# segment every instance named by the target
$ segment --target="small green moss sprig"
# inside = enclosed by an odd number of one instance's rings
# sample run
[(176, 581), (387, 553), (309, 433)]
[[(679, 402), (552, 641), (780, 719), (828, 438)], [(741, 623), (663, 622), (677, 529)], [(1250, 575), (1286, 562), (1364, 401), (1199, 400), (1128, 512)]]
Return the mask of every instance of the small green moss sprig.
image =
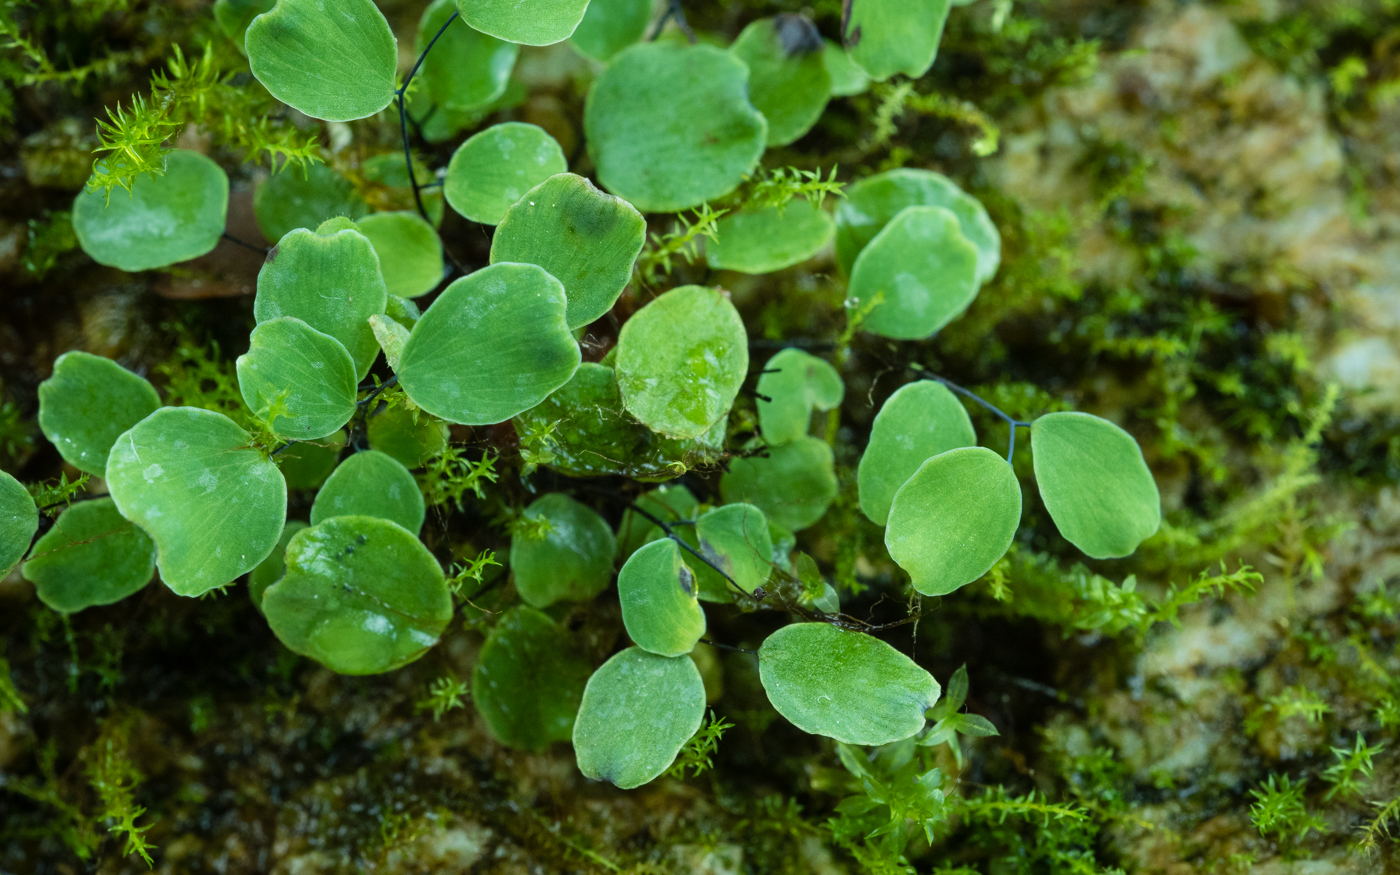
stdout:
[(734, 726), (710, 709), (704, 722), (696, 733), (682, 748), (675, 761), (667, 770), (665, 775), (682, 781), (689, 771), (690, 777), (695, 777), (713, 768), (713, 755), (717, 752), (719, 743), (726, 731)]
[(1272, 835), (1281, 840), (1293, 843), (1300, 841), (1311, 831), (1324, 831), (1327, 825), (1319, 816), (1308, 812), (1304, 800), (1307, 779), (1295, 783), (1288, 777), (1271, 774), (1263, 785), (1249, 792), (1256, 801), (1250, 807), (1250, 819), (1262, 837)]
[(673, 259), (683, 259), (688, 262), (694, 262), (699, 256), (699, 238), (718, 239), (717, 222), (730, 211), (726, 209), (714, 209), (706, 202), (691, 211), (691, 216), (681, 213), (676, 214), (673, 230), (661, 234), (651, 233), (648, 243), (636, 261), (637, 273), (647, 285), (654, 286), (673, 270)]
[(449, 445), (427, 462), (423, 471), (416, 475), (426, 503), (430, 507), (451, 505), (461, 511), (467, 492), (472, 493), (478, 500), (486, 498), (485, 483), (496, 483), (500, 473), (496, 469), (497, 456), (488, 452), (478, 461), (465, 457), (465, 448)]
[(464, 707), (470, 696), (470, 688), (468, 683), (457, 678), (455, 674), (449, 672), (434, 680), (429, 686), (424, 696), (415, 703), (415, 712), (431, 711), (434, 722), (439, 722), (444, 714), (451, 710)]
[(138, 855), (150, 867), (154, 868), (150, 852), (155, 848), (145, 839), (145, 834), (153, 827), (152, 823), (138, 824), (137, 820), (146, 814), (146, 809), (135, 802), (134, 791), (144, 778), (127, 757), (123, 734), (119, 737), (109, 737), (98, 744), (96, 756), (86, 770), (87, 777), (97, 795), (100, 803), (96, 819), (107, 824), (107, 832), (125, 839), (123, 854), (127, 856)]
[(165, 71), (153, 73), (150, 97), (135, 96), (128, 107), (108, 108), (109, 120), (98, 122), (99, 145), (89, 188), (110, 195), (114, 187), (128, 190), (141, 174), (161, 174), (164, 170), (164, 145), (192, 124), (213, 136), (218, 142), (243, 151), (247, 161), (267, 160), (274, 170), (289, 164), (300, 166), (321, 160), (318, 132), (304, 132), (292, 125), (261, 85), (254, 80), (235, 85), (235, 72), (221, 69), (212, 46), (206, 45), (203, 55), (191, 63), (177, 45)]

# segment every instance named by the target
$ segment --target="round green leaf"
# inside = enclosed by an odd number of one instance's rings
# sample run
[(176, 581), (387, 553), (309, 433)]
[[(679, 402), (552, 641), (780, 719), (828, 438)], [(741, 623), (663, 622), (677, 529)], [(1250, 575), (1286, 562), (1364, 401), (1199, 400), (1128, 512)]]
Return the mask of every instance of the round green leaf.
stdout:
[(144, 530), (155, 542), (161, 579), (178, 595), (195, 596), (225, 585), (256, 566), (271, 553), (281, 533), (286, 515), (286, 484), (276, 466), (251, 445), (251, 436), (222, 414), (198, 408), (182, 407), (160, 409), (117, 438), (110, 454), (105, 475), (111, 495), (122, 515)]
[(444, 450), (448, 444), (449, 429), (441, 420), (421, 411), (413, 411), (401, 406), (389, 408), (370, 417), (368, 425), (368, 440), (371, 448), (384, 453), (397, 460), (406, 468), (417, 468)]
[(757, 385), (757, 394), (772, 399), (768, 402), (759, 397), (757, 405), (761, 434), (767, 443), (774, 446), (795, 440), (807, 434), (813, 409), (827, 412), (839, 406), (844, 396), (844, 385), (837, 370), (828, 362), (795, 348), (787, 348), (774, 355), (767, 363)]
[(38, 511), (32, 497), (22, 484), (6, 472), (0, 470), (0, 577), (6, 575), (20, 560), (30, 548), (31, 541), (38, 528)]
[[(695, 530), (699, 550), (708, 560), (721, 569), (744, 591), (750, 594), (769, 581), (774, 563), (774, 546), (767, 517), (757, 506), (744, 503), (733, 503), (716, 508), (699, 517)], [(733, 601), (733, 590), (726, 580), (712, 568), (694, 559), (692, 563), (699, 583), (699, 596), (707, 601), (728, 602)]]
[(500, 223), (510, 207), (531, 189), (553, 176), (567, 171), (567, 161), (558, 142), (539, 126), (517, 122), (508, 122), (495, 125), (470, 137), (452, 154), (444, 184), (444, 193), (449, 204), (459, 213), (470, 220), (492, 225)]
[(356, 225), (370, 242), (379, 258), (381, 270), (389, 295), (412, 298), (432, 291), (444, 277), (444, 263), (441, 242), (435, 230), (416, 212), (401, 211), (377, 213), (359, 219)]
[(733, 270), (749, 274), (764, 274), (799, 264), (815, 255), (831, 241), (834, 231), (834, 222), (829, 214), (806, 200), (796, 200), (783, 207), (769, 207), (754, 211), (745, 210), (724, 216), (716, 225), (717, 239), (706, 241), (706, 255), (708, 263), (712, 268)]
[(768, 124), (767, 143), (769, 147), (789, 144), (804, 135), (816, 124), (831, 94), (831, 78), (823, 59), (823, 39), (813, 22), (804, 15), (790, 13), (752, 22), (743, 30), (729, 49), (749, 67), (749, 96), (753, 104), (764, 116)]
[(149, 382), (109, 359), (79, 351), (64, 353), (55, 361), (52, 375), (38, 386), (39, 408), (38, 423), (46, 438), (56, 446), (62, 458), (80, 470), (98, 476), (104, 476), (109, 451), (118, 436), (160, 408), (160, 398)]
[(622, 327), (617, 344), (616, 371), (622, 399), (627, 411), (653, 430), (676, 440), (700, 437), (728, 412), (748, 372), (747, 337), (742, 320), (725, 292), (707, 287), (685, 286), (664, 293), (637, 312)]
[(480, 652), (472, 676), (472, 698), (495, 739), (513, 748), (539, 752), (553, 742), (570, 740), (574, 721), (591, 668), (575, 647), (568, 633), (542, 612), (526, 606), (518, 606), (507, 611), (495, 625)]
[(913, 78), (921, 77), (933, 64), (950, 7), (950, 0), (848, 0), (845, 8), (845, 44), (853, 61), (877, 81), (884, 81), (899, 72)]
[(894, 495), (884, 539), (892, 559), (911, 576), (915, 590), (925, 595), (945, 595), (983, 576), (1008, 551), (1020, 522), (1022, 502), (1019, 482), (1007, 461), (989, 449), (975, 446), (949, 450), (927, 460)]
[(663, 656), (681, 656), (690, 652), (706, 631), (706, 619), (697, 599), (697, 586), (694, 574), (681, 557), (679, 548), (673, 540), (664, 538), (645, 545), (631, 555), (618, 574), (618, 593), (624, 625), (630, 638), (639, 648)]
[(760, 680), (774, 708), (800, 729), (850, 744), (881, 745), (908, 738), (925, 726), (924, 712), (937, 702), (941, 688), (933, 677), (909, 658), (874, 636), (845, 630), (823, 623), (801, 623), (785, 626), (766, 639), (759, 649)]
[(907, 384), (891, 395), (874, 419), (867, 447), (859, 462), (857, 477), (860, 505), (867, 518), (879, 525), (886, 525), (895, 493), (928, 459), (956, 448), (977, 446), (976, 434), (966, 409), (953, 393), (940, 383), (929, 380)]
[(317, 229), (324, 221), (343, 216), (355, 220), (368, 213), (368, 207), (349, 180), (323, 164), (307, 163), (298, 168), (286, 167), (259, 183), (255, 189), (253, 200), (255, 219), (267, 240), (277, 241), (296, 228)]
[(258, 324), (290, 315), (341, 342), (354, 360), (357, 379), (363, 379), (379, 353), (379, 345), (367, 320), (372, 315), (384, 313), (388, 295), (377, 254), (369, 240), (353, 227), (337, 228), (335, 219), (315, 231), (298, 229), (288, 233), (272, 251), (259, 273), (253, 311)]
[(343, 516), (295, 533), (285, 551), (286, 570), (281, 579), (264, 592), (262, 610), (275, 634), (288, 648), (342, 674), (363, 675), (392, 671), (417, 659), (436, 643), (453, 614), (452, 602), (441, 567), (425, 546), (412, 534), (389, 520), (362, 516)]
[(1129, 556), (1141, 542), (1156, 533), (1161, 523), (1160, 493), (1136, 440), (1122, 428), (1102, 418), (1079, 412), (1045, 414), (1034, 421), (1031, 430), (1034, 470), (1041, 497), (1061, 534), (1086, 554), (1097, 559)]
[(38, 597), (46, 606), (63, 613), (73, 613), (88, 607), (114, 603), (140, 590), (153, 578), (156, 560), (155, 547), (150, 538), (121, 516), (111, 499), (105, 498), (74, 504), (62, 513), (50, 530), (38, 540), (22, 568), (24, 577), (35, 584)]
[(820, 520), (839, 492), (831, 447), (819, 438), (803, 436), (789, 443), (765, 449), (766, 454), (733, 459), (729, 470), (721, 479), (721, 493), (726, 503), (746, 502), (761, 508), (769, 519), (794, 531), (800, 531)]
[(573, 730), (573, 743), (579, 769), (589, 779), (607, 781), (623, 789), (631, 789), (650, 782), (670, 767), (683, 745), (701, 728), (706, 701), (703, 680), (690, 656), (672, 657), (656, 656), (634, 646), (613, 656), (591, 676), (587, 684)]
[(255, 17), (269, 11), (275, 6), (276, 0), (216, 0), (213, 11), (220, 28), (235, 44), (242, 53), (246, 54), (245, 45), (245, 32)]
[(524, 511), (513, 534), (510, 551), (510, 563), (521, 599), (533, 607), (544, 608), (559, 600), (587, 601), (606, 589), (611, 579), (617, 545), (610, 526), (599, 514), (563, 493), (550, 493), (532, 502)]
[(322, 440), (298, 442), (277, 453), (273, 459), (286, 481), (288, 488), (300, 490), (317, 488), (329, 475), (336, 466), (340, 455), (349, 437), (343, 430)]
[(729, 193), (754, 169), (765, 148), (768, 124), (748, 99), (748, 70), (741, 60), (714, 46), (685, 46), (643, 42), (619, 53), (590, 88), (585, 109), (586, 139), (602, 185), (630, 202), (643, 212), (670, 212), (686, 209)]
[(369, 450), (352, 454), (338, 466), (318, 492), (310, 513), (311, 525), (319, 525), (322, 521), (341, 516), (368, 516), (391, 520), (416, 536), (425, 520), (425, 503), (414, 477), (399, 461), (381, 452)]
[(567, 300), (567, 321), (570, 329), (580, 328), (607, 313), (631, 279), (633, 266), (646, 238), (646, 221), (629, 203), (599, 191), (587, 179), (568, 173), (554, 176), (527, 192), (506, 212), (492, 239), (490, 262), (530, 263), (540, 266), (563, 284)]
[(257, 17), (247, 29), (245, 44), (252, 72), (274, 97), (311, 117), (331, 121), (347, 121), (371, 116), (385, 108), (395, 97), (398, 54), (396, 41), (386, 19), (371, 0), (337, 0), (332, 4), (319, 0), (279, 0), (273, 10)]
[(707, 433), (693, 440), (673, 440), (659, 435), (625, 415), (613, 368), (596, 363), (581, 364), (569, 383), (514, 419), (514, 427), (524, 446), (531, 447), (539, 463), (571, 476), (597, 476), (617, 474), (644, 481), (669, 480), (696, 466), (715, 463), (722, 454), (728, 418), (722, 416)]
[(347, 423), (356, 411), (357, 377), (354, 363), (341, 342), (293, 317), (283, 317), (263, 322), (255, 327), (250, 337), (250, 351), (236, 360), (236, 369), (241, 393), (245, 403), (279, 435), (294, 440), (314, 440), (329, 436)]
[(278, 542), (272, 553), (248, 574), (248, 592), (251, 600), (260, 613), (262, 612), (262, 598), (268, 588), (279, 580), (285, 571), (285, 550), (292, 537), (301, 530), (309, 527), (307, 523), (300, 521), (288, 521)]
[(533, 407), (570, 380), (581, 362), (581, 352), (566, 324), (566, 297), (561, 283), (537, 265), (497, 263), (451, 283), (417, 322), (402, 354), (398, 374), (402, 388), (418, 406), (446, 421), (479, 426), (501, 422)]
[(465, 22), (478, 30), (511, 42), (535, 46), (543, 46), (561, 42), (571, 37), (584, 15), (589, 0), (478, 0), (456, 0), (457, 8)]
[(982, 204), (942, 174), (920, 169), (901, 168), (867, 178), (847, 188), (845, 197), (837, 201), (835, 212), (837, 261), (842, 271), (849, 276), (858, 255), (889, 222), (909, 206), (939, 206), (950, 210), (957, 216), (962, 234), (977, 248), (978, 262), (977, 273), (979, 285), (995, 276), (1000, 263), (1001, 242), (999, 232)]
[(639, 41), (644, 37), (652, 12), (653, 0), (590, 0), (583, 18), (571, 37), (572, 44), (585, 55), (600, 62), (606, 62), (623, 49)]
[[(644, 494), (633, 503), (651, 515), (668, 523), (695, 519), (698, 514), (698, 502), (690, 491), (683, 485), (676, 484), (659, 487)], [(619, 556), (628, 557), (643, 545), (664, 536), (662, 529), (638, 513), (629, 508), (624, 514), (618, 529)], [(684, 527), (677, 532), (682, 534), (688, 527)]]
[(823, 54), (823, 59), (831, 80), (831, 96), (853, 96), (863, 93), (869, 89), (870, 77), (851, 60), (849, 55), (843, 47), (832, 41), (826, 39)]
[(908, 207), (882, 229), (856, 259), (849, 286), (849, 296), (860, 305), (879, 299), (860, 326), (869, 332), (894, 339), (920, 339), (927, 338), (964, 312), (978, 293), (976, 248), (962, 235), (956, 215), (943, 207)]
[(198, 257), (213, 250), (224, 231), (228, 205), (229, 180), (221, 168), (206, 156), (184, 150), (171, 150), (165, 157), (165, 173), (158, 175), (141, 174), (132, 184), (130, 192), (113, 190), (109, 197), (100, 190), (83, 190), (73, 202), (72, 227), (83, 250), (98, 263), (132, 272), (157, 268)]
[[(460, 19), (448, 26), (427, 55), (418, 74), (422, 79), (420, 87), (433, 104), (444, 110), (457, 112), (474, 110), (490, 104), (504, 93), (519, 53), (519, 45), (485, 34)], [(421, 56), (455, 10), (453, 0), (433, 0), (420, 19), (414, 51)]]

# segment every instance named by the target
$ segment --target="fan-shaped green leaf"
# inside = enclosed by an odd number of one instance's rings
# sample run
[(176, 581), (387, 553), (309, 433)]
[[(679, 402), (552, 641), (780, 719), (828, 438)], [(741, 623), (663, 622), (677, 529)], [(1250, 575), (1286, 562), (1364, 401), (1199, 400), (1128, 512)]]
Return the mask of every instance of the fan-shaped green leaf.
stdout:
[(722, 417), (705, 435), (693, 440), (672, 440), (655, 433), (625, 414), (613, 369), (601, 364), (583, 363), (568, 384), (514, 419), (515, 430), (525, 445), (534, 447), (540, 463), (570, 476), (597, 476), (617, 473), (640, 481), (670, 480), (694, 466), (712, 463), (722, 455), (728, 418)]
[(441, 420), (421, 411), (411, 411), (401, 405), (387, 409), (370, 417), (368, 425), (368, 439), (371, 448), (384, 453), (395, 459), (407, 468), (416, 468), (443, 451), (447, 444), (450, 430)]
[(769, 207), (754, 211), (746, 210), (724, 216), (716, 225), (717, 239), (706, 241), (707, 262), (712, 268), (732, 270), (750, 274), (765, 274), (798, 264), (814, 256), (831, 241), (835, 224), (828, 213), (805, 200), (798, 200), (781, 207)]
[(570, 329), (582, 327), (607, 313), (631, 279), (633, 266), (646, 238), (646, 221), (628, 202), (598, 191), (589, 181), (573, 174), (557, 174), (530, 190), (507, 211), (492, 239), (490, 261), (538, 264), (563, 284), (567, 300), (567, 321)]
[(557, 141), (538, 126), (517, 122), (507, 122), (495, 125), (474, 135), (459, 146), (451, 158), (444, 184), (444, 192), (448, 202), (458, 213), (471, 220), (492, 225), (500, 223), (510, 207), (531, 189), (553, 176), (567, 171), (567, 161)]
[[(695, 528), (699, 551), (709, 560), (721, 569), (745, 592), (750, 594), (768, 582), (772, 572), (774, 548), (767, 516), (753, 504), (735, 503), (712, 509), (698, 518)], [(694, 559), (691, 563), (698, 581), (700, 597), (708, 601), (729, 602), (734, 598), (733, 588), (719, 573)]]
[(275, 6), (276, 0), (216, 0), (213, 10), (215, 18), (224, 34), (231, 39), (242, 53), (246, 54), (244, 39), (247, 28), (258, 15), (269, 11)]
[(259, 227), (268, 240), (277, 241), (293, 230), (300, 228), (314, 230), (327, 220), (338, 217), (358, 219), (368, 213), (368, 207), (349, 180), (322, 164), (307, 164), (298, 169), (286, 168), (258, 184), (254, 192), (254, 213)]
[(588, 0), (477, 0), (456, 0), (456, 5), (464, 21), (478, 30), (512, 42), (535, 46), (551, 45), (569, 39), (584, 16)]
[(851, 60), (849, 55), (842, 46), (830, 40), (825, 40), (823, 59), (831, 80), (831, 96), (853, 96), (863, 93), (869, 89), (870, 77)]
[(35, 584), (37, 596), (46, 606), (63, 613), (73, 613), (88, 607), (114, 603), (142, 589), (155, 575), (156, 548), (149, 537), (122, 517), (111, 500), (105, 498), (73, 504), (59, 516), (53, 527), (38, 540), (22, 568), (23, 576)]
[(758, 399), (757, 408), (762, 436), (770, 446), (789, 442), (807, 434), (813, 409), (829, 412), (840, 404), (844, 396), (844, 385), (837, 370), (828, 362), (795, 348), (787, 348), (774, 355), (766, 364), (758, 382), (757, 393), (773, 400)]
[(84, 190), (73, 201), (72, 227), (84, 252), (99, 263), (132, 272), (158, 268), (204, 255), (214, 249), (224, 231), (228, 204), (229, 179), (218, 165), (203, 155), (185, 150), (173, 150), (165, 156), (165, 173), (158, 175), (141, 175), (133, 182), (130, 192), (113, 191), (109, 199), (102, 191)]
[(950, 210), (957, 216), (962, 234), (977, 248), (978, 260), (977, 274), (979, 285), (991, 279), (999, 268), (1001, 244), (999, 232), (982, 204), (942, 174), (920, 169), (901, 168), (867, 178), (845, 189), (845, 197), (837, 201), (835, 213), (837, 261), (843, 272), (849, 275), (859, 254), (890, 221), (908, 206), (939, 206)]
[(340, 674), (365, 675), (390, 671), (416, 660), (435, 644), (452, 616), (452, 601), (440, 566), (422, 542), (393, 522), (373, 517), (343, 515), (295, 533), (285, 551), (285, 574), (263, 593), (262, 609), (274, 633), (289, 649), (309, 657)]
[(1122, 428), (1102, 418), (1077, 412), (1047, 414), (1035, 420), (1031, 429), (1033, 460), (1037, 484), (1046, 507), (1062, 535), (1089, 556), (1099, 559), (1130, 556), (1140, 543), (1157, 532), (1162, 517), (1158, 487), (1136, 441)]
[(800, 729), (850, 744), (881, 745), (911, 737), (925, 726), (924, 712), (938, 701), (940, 686), (932, 676), (903, 654), (873, 636), (845, 630), (823, 623), (802, 623), (785, 626), (766, 639), (759, 650), (760, 681), (777, 711)]
[(898, 72), (913, 78), (921, 77), (933, 64), (950, 7), (950, 0), (848, 0), (845, 9), (845, 44), (853, 61), (877, 81), (883, 81)]
[(622, 789), (631, 789), (650, 782), (670, 767), (681, 748), (700, 728), (706, 703), (704, 683), (691, 657), (662, 657), (633, 646), (613, 656), (589, 678), (573, 730), (573, 742), (579, 769), (586, 777), (611, 783)]
[(895, 493), (929, 458), (956, 448), (977, 446), (976, 433), (965, 408), (949, 389), (934, 381), (928, 380), (907, 384), (891, 395), (874, 419), (867, 447), (859, 462), (857, 479), (861, 509), (869, 519), (879, 525), (886, 525)]
[(402, 211), (371, 214), (357, 221), (358, 228), (369, 240), (379, 258), (381, 270), (389, 295), (412, 298), (432, 291), (444, 277), (444, 264), (441, 242), (435, 230), (418, 213)]
[(586, 56), (601, 62), (606, 62), (623, 49), (641, 40), (645, 34), (652, 10), (652, 0), (591, 0), (581, 21), (571, 37), (572, 44)]
[(860, 326), (871, 333), (896, 339), (925, 339), (963, 313), (977, 295), (977, 249), (962, 235), (956, 215), (943, 207), (908, 207), (882, 229), (856, 259), (849, 286), (850, 297), (863, 306), (867, 302), (878, 301)]
[(762, 114), (748, 101), (748, 68), (735, 57), (717, 47), (643, 43), (620, 52), (591, 87), (585, 109), (586, 142), (603, 186), (631, 202), (642, 212), (670, 212), (689, 208), (731, 192), (756, 165), (766, 146), (767, 126)]
[(357, 379), (364, 379), (380, 349), (367, 319), (385, 311), (388, 295), (377, 254), (369, 240), (353, 227), (337, 229), (333, 219), (314, 232), (301, 228), (288, 233), (272, 251), (259, 274), (253, 314), (259, 323), (291, 315), (342, 343), (355, 362)]
[(301, 530), (309, 527), (307, 523), (300, 521), (288, 521), (278, 542), (272, 553), (248, 574), (248, 592), (251, 600), (260, 613), (262, 612), (262, 599), (265, 592), (270, 586), (280, 580), (285, 570), (285, 550), (292, 537)]
[(38, 528), (38, 510), (32, 497), (22, 484), (6, 472), (0, 470), (0, 576), (6, 575), (20, 560), (30, 548), (30, 544)]
[(314, 440), (329, 436), (347, 423), (356, 411), (357, 377), (354, 363), (341, 342), (293, 317), (282, 317), (260, 323), (251, 334), (249, 352), (237, 359), (236, 366), (241, 394), (248, 408), (264, 419), (277, 434), (293, 440)]
[(662, 294), (633, 315), (623, 326), (618, 338), (616, 368), (622, 400), (628, 412), (654, 431), (676, 439), (696, 438), (708, 432), (718, 419), (727, 414), (748, 371), (747, 337), (742, 320), (724, 291), (700, 286), (684, 286)]
[(495, 625), (480, 652), (472, 675), (472, 698), (495, 738), (512, 747), (538, 753), (551, 743), (570, 740), (575, 717), (591, 670), (588, 663), (575, 647), (567, 631), (541, 612), (526, 606), (518, 606), (507, 611)]
[(344, 430), (320, 440), (299, 442), (278, 453), (272, 458), (285, 478), (288, 489), (313, 489), (322, 484), (336, 466), (348, 438)]
[[(661, 486), (644, 494), (635, 500), (634, 504), (651, 515), (668, 523), (684, 520), (694, 520), (698, 514), (698, 502), (690, 491), (682, 484)], [(664, 536), (662, 529), (635, 511), (629, 508), (624, 514), (618, 529), (619, 555), (626, 558), (643, 545)]]
[[(460, 19), (448, 26), (426, 57), (418, 74), (422, 79), (421, 87), (436, 106), (448, 111), (471, 111), (488, 105), (504, 93), (519, 52), (519, 46), (513, 42), (504, 41), (482, 32)], [(455, 10), (453, 0), (433, 0), (420, 19), (414, 51), (421, 56)]]
[(251, 436), (222, 414), (198, 408), (182, 407), (160, 409), (117, 438), (110, 454), (105, 475), (111, 495), (122, 515), (138, 526), (154, 539), (162, 581), (179, 595), (196, 596), (225, 585), (256, 566), (271, 553), (281, 533), (286, 515), (286, 484), (276, 466), (251, 445)]
[(149, 382), (109, 359), (79, 351), (62, 354), (55, 362), (52, 375), (38, 386), (39, 407), (38, 422), (46, 438), (53, 443), (65, 460), (82, 471), (99, 476), (104, 476), (109, 451), (118, 436), (160, 407), (160, 398)]
[(993, 451), (980, 447), (952, 449), (927, 460), (895, 494), (889, 513), (885, 539), (891, 558), (911, 575), (915, 590), (925, 595), (945, 595), (981, 577), (1008, 551), (1020, 522), (1022, 501), (1019, 483), (1010, 465)]
[(565, 294), (561, 283), (536, 265), (497, 263), (451, 283), (417, 322), (402, 355), (398, 374), (402, 388), (419, 407), (447, 421), (473, 425), (500, 423), (533, 407), (571, 379), (581, 360), (580, 349), (567, 328)]
[(398, 54), (396, 41), (386, 19), (371, 0), (337, 0), (332, 5), (320, 0), (280, 0), (272, 11), (256, 17), (246, 32), (245, 45), (253, 75), (279, 100), (312, 117), (330, 121), (347, 121), (371, 116), (385, 108), (395, 96)]
[(770, 147), (789, 144), (807, 133), (817, 122), (831, 94), (831, 78), (823, 59), (823, 39), (813, 22), (804, 15), (788, 13), (752, 22), (743, 30), (729, 49), (749, 67), (749, 96), (754, 106), (764, 115), (768, 126), (767, 143)]
[(587, 601), (606, 588), (611, 580), (616, 544), (611, 528), (599, 514), (562, 493), (550, 493), (534, 501), (525, 509), (513, 535), (510, 550), (510, 563), (521, 599), (534, 607), (543, 608), (559, 600)]
[(733, 459), (729, 470), (721, 479), (721, 493), (726, 503), (746, 502), (757, 506), (772, 520), (794, 531), (799, 531), (818, 522), (839, 492), (831, 447), (819, 438), (804, 436), (791, 442), (764, 450), (765, 454)]
[(340, 516), (369, 516), (391, 520), (416, 536), (425, 520), (425, 502), (413, 476), (404, 465), (385, 453), (369, 450), (352, 454), (338, 466), (318, 492), (310, 513), (311, 524), (315, 526), (328, 519)]
[(631, 640), (643, 650), (663, 656), (678, 656), (689, 653), (704, 634), (706, 627), (705, 615), (698, 602), (696, 581), (691, 569), (682, 559), (680, 549), (672, 539), (664, 538), (645, 545), (632, 554), (618, 574), (618, 592), (624, 624)]

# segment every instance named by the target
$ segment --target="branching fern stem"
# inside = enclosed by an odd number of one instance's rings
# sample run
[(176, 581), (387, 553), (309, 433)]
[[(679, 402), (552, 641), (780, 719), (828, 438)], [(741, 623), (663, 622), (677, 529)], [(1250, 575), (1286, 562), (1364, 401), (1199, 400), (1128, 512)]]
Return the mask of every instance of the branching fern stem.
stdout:
[(918, 364), (910, 363), (907, 368), (925, 378), (940, 383), (950, 390), (972, 400), (1008, 424), (1009, 428), (1009, 442), (1007, 460), (1010, 464), (1014, 455), (1016, 440), (1016, 428), (1021, 427), (1030, 427), (1032, 423), (1016, 419), (970, 390), (932, 372)]
[(400, 120), (400, 124), (407, 171), (418, 211), (425, 221), (431, 222), (421, 197), (421, 190), (417, 181), (413, 165), (408, 128), (408, 118), (405, 106), (406, 92), (430, 51), (449, 26), (458, 18), (458, 13), (454, 10), (416, 60), (404, 82), (396, 91), (396, 96)]

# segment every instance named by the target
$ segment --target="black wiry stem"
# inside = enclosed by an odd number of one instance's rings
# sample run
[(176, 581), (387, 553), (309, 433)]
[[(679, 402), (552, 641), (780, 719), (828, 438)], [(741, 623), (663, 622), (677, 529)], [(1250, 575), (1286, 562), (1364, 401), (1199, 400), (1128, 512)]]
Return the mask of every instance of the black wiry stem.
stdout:
[(667, 23), (674, 20), (677, 26), (687, 38), (688, 42), (692, 45), (697, 44), (698, 40), (685, 15), (682, 0), (670, 0), (667, 9), (658, 21), (649, 37), (649, 41), (655, 41), (659, 38)]
[(265, 255), (271, 252), (271, 248), (256, 245), (240, 239), (225, 231), (221, 236), (225, 239), (237, 245)]
[(1016, 434), (1016, 427), (1030, 427), (1031, 423), (1016, 419), (985, 400), (975, 393), (949, 380), (934, 373), (919, 365), (910, 363), (907, 367), (927, 379), (933, 380), (943, 385), (952, 391), (972, 400), (1008, 424), (1010, 433), (1007, 461), (1011, 463), (1015, 448)]
[(458, 19), (458, 13), (454, 11), (419, 56), (402, 85), (396, 92), (407, 173), (412, 187), (416, 205), (421, 216), (431, 224), (423, 202), (413, 166), (408, 128), (408, 118), (405, 106), (406, 92), (416, 74), (435, 44), (454, 20)]

